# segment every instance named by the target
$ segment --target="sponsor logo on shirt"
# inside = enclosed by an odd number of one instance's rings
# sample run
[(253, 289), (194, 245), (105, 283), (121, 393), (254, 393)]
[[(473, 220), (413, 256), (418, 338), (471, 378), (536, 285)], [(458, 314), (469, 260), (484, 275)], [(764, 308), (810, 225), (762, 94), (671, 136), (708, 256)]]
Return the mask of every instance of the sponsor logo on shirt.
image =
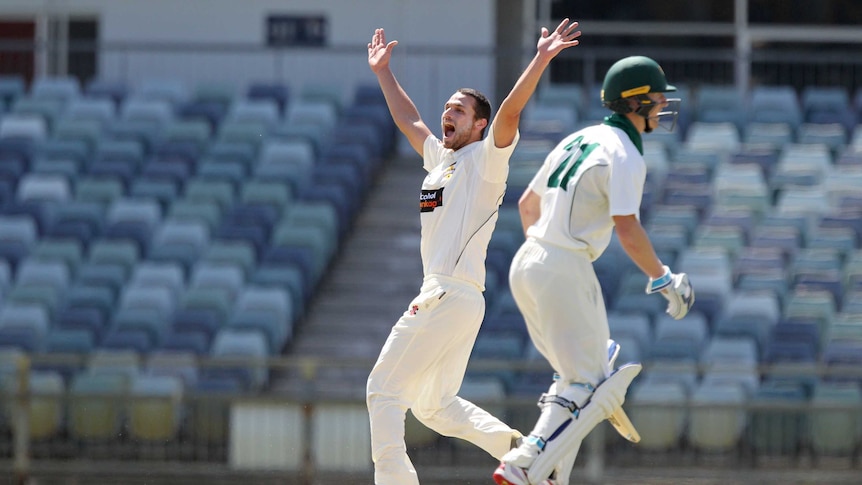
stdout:
[(455, 169), (455, 163), (454, 163), (447, 167), (447, 168), (444, 173), (444, 179), (448, 179), (451, 178), (454, 173)]
[(430, 190), (422, 189), (419, 202), (420, 212), (431, 212), (438, 207), (443, 206), (443, 200), (442, 196), (443, 188)]

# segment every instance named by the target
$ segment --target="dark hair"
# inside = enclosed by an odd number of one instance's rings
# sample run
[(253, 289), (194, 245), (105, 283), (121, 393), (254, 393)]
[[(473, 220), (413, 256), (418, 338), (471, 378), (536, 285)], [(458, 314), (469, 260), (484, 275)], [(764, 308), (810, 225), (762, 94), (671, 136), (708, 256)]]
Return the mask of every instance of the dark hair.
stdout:
[[(470, 88), (461, 88), (456, 92), (470, 96), (475, 100), (474, 107), (475, 119), (487, 119), (490, 125), (491, 111), (491, 106), (486, 96), (477, 90)], [(481, 135), (484, 137), (487, 126), (483, 129)]]

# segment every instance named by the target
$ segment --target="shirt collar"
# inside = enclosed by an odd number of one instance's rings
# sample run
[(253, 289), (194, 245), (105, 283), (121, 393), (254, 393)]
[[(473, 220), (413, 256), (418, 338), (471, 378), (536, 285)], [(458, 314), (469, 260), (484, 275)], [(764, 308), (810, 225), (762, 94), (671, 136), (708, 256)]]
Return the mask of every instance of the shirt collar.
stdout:
[(642, 156), (643, 154), (642, 137), (630, 120), (626, 117), (618, 113), (613, 113), (613, 114), (604, 118), (603, 124), (621, 129), (627, 134)]

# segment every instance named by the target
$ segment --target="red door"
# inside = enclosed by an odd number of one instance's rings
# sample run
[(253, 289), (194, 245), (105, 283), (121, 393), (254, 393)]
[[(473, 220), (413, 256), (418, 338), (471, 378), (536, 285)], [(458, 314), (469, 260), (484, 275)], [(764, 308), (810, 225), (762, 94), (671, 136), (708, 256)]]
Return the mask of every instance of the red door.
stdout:
[(34, 75), (35, 41), (36, 29), (34, 21), (6, 21), (0, 20), (0, 75), (21, 75), (29, 85)]

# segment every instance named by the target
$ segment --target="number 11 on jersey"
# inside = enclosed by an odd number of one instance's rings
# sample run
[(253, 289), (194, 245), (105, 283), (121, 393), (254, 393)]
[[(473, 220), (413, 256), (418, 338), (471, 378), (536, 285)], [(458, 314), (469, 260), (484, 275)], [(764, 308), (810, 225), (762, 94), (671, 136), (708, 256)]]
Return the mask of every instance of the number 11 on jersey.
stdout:
[[(568, 183), (574, 176), (582, 163), (599, 144), (598, 143), (580, 144), (584, 136), (578, 136), (564, 148), (568, 154), (566, 158), (552, 174), (548, 181), (548, 187), (553, 188), (558, 187), (566, 191)], [(579, 152), (581, 154), (571, 163), (574, 155)]]

